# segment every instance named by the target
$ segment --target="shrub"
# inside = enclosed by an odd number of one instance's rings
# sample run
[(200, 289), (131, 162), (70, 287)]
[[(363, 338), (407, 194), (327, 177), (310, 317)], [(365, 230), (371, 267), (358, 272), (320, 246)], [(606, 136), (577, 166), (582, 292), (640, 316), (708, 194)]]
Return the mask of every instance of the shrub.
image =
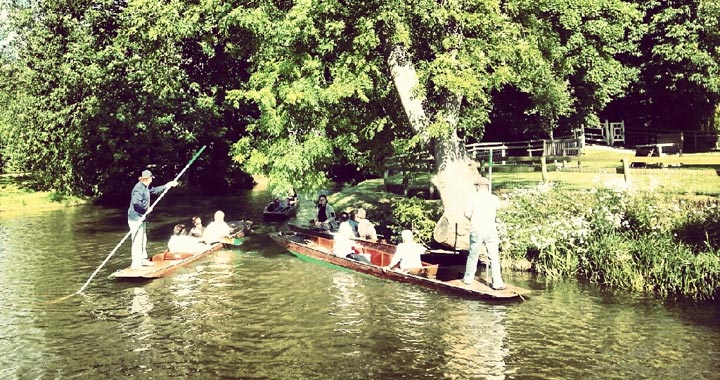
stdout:
[(682, 295), (697, 299), (712, 299), (717, 297), (720, 277), (720, 208), (717, 203), (701, 205), (678, 201), (666, 195), (600, 188), (588, 190), (569, 190), (550, 185), (543, 185), (536, 188), (514, 191), (507, 195), (504, 206), (498, 213), (501, 248), (504, 266), (526, 259), (529, 260), (531, 269), (550, 278), (568, 277), (578, 275), (600, 284), (635, 290), (654, 291), (661, 295)]
[(693, 203), (684, 208), (682, 221), (678, 222), (673, 232), (679, 240), (691, 246), (695, 252), (700, 252), (705, 249), (717, 251), (720, 247), (720, 206), (716, 203)]
[(420, 198), (413, 197), (411, 198), (403, 198), (397, 201), (393, 206), (392, 213), (396, 223), (390, 226), (394, 236), (400, 236), (400, 232), (405, 229), (412, 230), (417, 241), (427, 243), (431, 241), (434, 228), (441, 215), (440, 203), (436, 201), (426, 201)]

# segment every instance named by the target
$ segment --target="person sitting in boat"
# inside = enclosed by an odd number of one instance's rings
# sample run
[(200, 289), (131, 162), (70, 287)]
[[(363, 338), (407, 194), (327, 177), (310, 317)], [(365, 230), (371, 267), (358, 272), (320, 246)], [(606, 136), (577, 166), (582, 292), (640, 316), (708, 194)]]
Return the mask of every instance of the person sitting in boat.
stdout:
[(292, 207), (297, 203), (297, 199), (298, 199), (297, 193), (294, 192), (293, 195), (289, 196), (287, 199), (287, 207)]
[(217, 210), (214, 215), (214, 219), (205, 229), (202, 240), (208, 244), (212, 244), (220, 242), (231, 233), (231, 229), (229, 225), (224, 221), (225, 215), (223, 211)]
[(341, 222), (336, 233), (334, 234), (333, 243), (333, 253), (335, 256), (348, 258), (366, 263), (371, 263), (364, 255), (360, 254), (353, 240), (355, 235), (349, 222), (349, 214), (343, 211), (340, 215)]
[(317, 209), (316, 218), (310, 222), (317, 227), (319, 227), (328, 230), (335, 230), (338, 228), (338, 224), (336, 220), (336, 215), (333, 207), (328, 204), (327, 195), (319, 195), (317, 202)]
[(232, 235), (241, 232), (243, 233), (243, 236), (245, 236), (253, 230), (251, 228), (253, 223), (249, 220), (241, 220), (239, 221), (233, 221), (227, 222), (230, 228), (230, 234)]
[(426, 250), (424, 246), (414, 241), (413, 233), (409, 230), (403, 230), (401, 233), (402, 242), (397, 245), (395, 254), (393, 256), (392, 260), (386, 268), (391, 270), (398, 266), (400, 271), (407, 272), (410, 270), (417, 268), (422, 268), (421, 256)]
[(180, 252), (185, 253), (197, 253), (206, 251), (210, 247), (199, 240), (199, 238), (190, 236), (186, 234), (186, 226), (183, 224), (178, 224), (174, 226), (173, 234), (168, 242), (168, 251), (172, 253)]
[(191, 220), (192, 220), (193, 226), (190, 230), (188, 234), (190, 236), (197, 237), (195, 238), (200, 238), (203, 236), (204, 230), (205, 229), (202, 223), (202, 219), (198, 216), (193, 216)]
[(354, 233), (355, 237), (360, 237), (358, 230), (358, 223), (356, 220), (356, 213), (353, 209), (349, 214), (349, 218), (348, 222), (352, 228)]
[(268, 211), (272, 212), (279, 211), (280, 211), (280, 198), (275, 198), (268, 205)]
[(373, 223), (366, 219), (366, 211), (362, 208), (358, 208), (356, 215), (358, 226), (358, 233), (360, 238), (372, 241), (377, 241), (377, 234)]
[(340, 257), (345, 257), (352, 252), (354, 234), (352, 228), (348, 222), (349, 216), (346, 212), (342, 212), (340, 215), (341, 222), (337, 232), (333, 236), (333, 255)]

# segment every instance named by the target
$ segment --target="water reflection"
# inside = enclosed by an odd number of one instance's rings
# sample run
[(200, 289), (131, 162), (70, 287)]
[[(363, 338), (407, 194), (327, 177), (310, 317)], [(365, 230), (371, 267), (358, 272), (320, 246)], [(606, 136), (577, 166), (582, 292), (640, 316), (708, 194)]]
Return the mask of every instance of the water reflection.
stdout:
[(152, 339), (155, 329), (155, 324), (153, 319), (149, 314), (154, 306), (147, 291), (142, 287), (129, 288), (132, 297), (129, 318), (137, 320), (136, 326), (129, 328), (127, 332), (131, 341), (137, 345), (134, 351), (138, 352), (151, 350), (152, 346)]
[(333, 271), (331, 274), (333, 303), (329, 311), (328, 310), (329, 317), (335, 324), (333, 331), (337, 338), (333, 344), (337, 353), (345, 356), (361, 358), (363, 353), (357, 345), (348, 345), (343, 343), (354, 340), (361, 337), (367, 326), (363, 311), (367, 309), (367, 300), (363, 290), (359, 285), (360, 278), (355, 274), (342, 271)]
[(135, 287), (129, 289), (133, 295), (130, 310), (131, 314), (138, 314), (142, 316), (147, 317), (149, 312), (154, 306), (146, 290), (142, 287)]
[(505, 358), (508, 354), (508, 349), (505, 342), (506, 336), (506, 306), (471, 302), (463, 304), (449, 315), (448, 321), (451, 325), (456, 326), (458, 334), (452, 334), (445, 337), (447, 349), (447, 372), (463, 374), (465, 378), (478, 378), (498, 380), (505, 379), (505, 373), (506, 367)]
[(393, 303), (388, 310), (395, 326), (394, 329), (399, 333), (398, 337), (405, 347), (411, 347), (416, 344), (425, 340), (428, 333), (426, 329), (431, 317), (429, 314), (432, 310), (428, 304), (428, 293), (414, 289), (409, 286), (405, 285), (398, 288), (397, 302)]
[(542, 283), (527, 275), (511, 281), (535, 290), (528, 302), (497, 304), (475, 301), (301, 261), (280, 248), (265, 235), (281, 225), (261, 222), (260, 213), (268, 197), (266, 192), (208, 199), (169, 199), (154, 214), (149, 235), (152, 252), (163, 248), (173, 224), (201, 210), (223, 209), (235, 219), (257, 219), (257, 232), (238, 249), (219, 251), (163, 279), (140, 283), (120, 283), (106, 276), (129, 263), (129, 247), (122, 247), (93, 281), (85, 293), (51, 305), (46, 302), (75, 292), (127, 231), (123, 209), (107, 209), (89, 206), (50, 212), (0, 215), (0, 364), (1, 379), (105, 378), (282, 379), (563, 379), (588, 378), (621, 379), (633, 378), (650, 379), (720, 378), (720, 310), (716, 304), (690, 307), (603, 289), (575, 281)]

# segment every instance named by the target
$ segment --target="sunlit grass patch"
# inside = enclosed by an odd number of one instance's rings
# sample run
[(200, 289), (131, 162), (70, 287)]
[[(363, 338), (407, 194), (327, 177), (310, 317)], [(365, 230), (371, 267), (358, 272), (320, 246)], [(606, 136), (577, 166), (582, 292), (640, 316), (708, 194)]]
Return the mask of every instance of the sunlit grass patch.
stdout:
[(52, 191), (36, 191), (29, 189), (26, 185), (29, 177), (18, 175), (9, 175), (0, 175), (0, 212), (4, 212), (31, 209), (42, 209), (63, 207), (86, 203), (86, 200), (79, 198)]

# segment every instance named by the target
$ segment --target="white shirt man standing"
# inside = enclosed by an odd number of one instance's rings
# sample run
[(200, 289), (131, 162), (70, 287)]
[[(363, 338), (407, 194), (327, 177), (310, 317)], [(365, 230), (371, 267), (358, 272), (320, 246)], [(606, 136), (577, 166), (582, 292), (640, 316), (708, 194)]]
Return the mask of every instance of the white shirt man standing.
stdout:
[(487, 252), (492, 281), (491, 288), (498, 290), (506, 288), (501, 276), (501, 266), (499, 256), (499, 240), (496, 223), (496, 217), (499, 199), (490, 192), (490, 184), (487, 178), (478, 176), (474, 182), (475, 192), (471, 195), (465, 210), (465, 215), (470, 221), (471, 228), (470, 233), (470, 246), (463, 282), (469, 286), (474, 282), (480, 250), (480, 246), (484, 244)]

